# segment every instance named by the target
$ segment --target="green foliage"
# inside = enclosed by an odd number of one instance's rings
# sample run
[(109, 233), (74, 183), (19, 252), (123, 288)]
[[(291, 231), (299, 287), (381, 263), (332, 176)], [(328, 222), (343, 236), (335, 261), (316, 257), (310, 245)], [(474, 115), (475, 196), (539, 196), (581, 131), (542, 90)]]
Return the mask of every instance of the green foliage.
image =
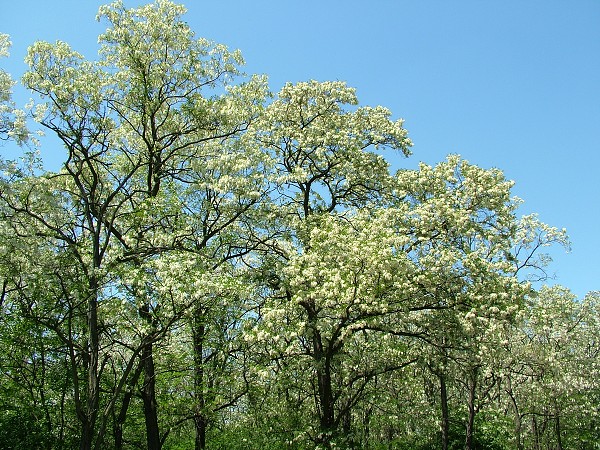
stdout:
[[(339, 81), (287, 83), (276, 96), (268, 91), (265, 77), (242, 75), (242, 54), (194, 35), (183, 19), (186, 9), (167, 0), (128, 10), (120, 0), (100, 8), (98, 18), (109, 26), (100, 37), (99, 60), (89, 61), (65, 43), (36, 42), (29, 50), (24, 85), (39, 95), (35, 119), (63, 142), (67, 156), (57, 174), (39, 170), (30, 154), (21, 165), (1, 162), (0, 201), (0, 448), (163, 449), (421, 449), (444, 448), (482, 450), (538, 448), (592, 449), (600, 439), (599, 295), (593, 292), (580, 301), (562, 286), (533, 288), (530, 281), (543, 281), (549, 258), (540, 251), (551, 245), (569, 245), (565, 231), (546, 225), (534, 215), (518, 217), (519, 201), (501, 170), (480, 168), (453, 154), (438, 164), (390, 174), (386, 150), (409, 156), (411, 143), (402, 121), (385, 108), (361, 106), (354, 89)], [(12, 79), (0, 70), (0, 139), (28, 140), (24, 116), (11, 101)], [(0, 56), (7, 56), (8, 38), (0, 34)]]
[(44, 412), (40, 410), (34, 411), (22, 405), (18, 410), (12, 409), (8, 409), (0, 413), (0, 449), (5, 450), (14, 450), (24, 448), (35, 450), (55, 448), (69, 448), (66, 446), (54, 446), (55, 437), (43, 424), (41, 417)]

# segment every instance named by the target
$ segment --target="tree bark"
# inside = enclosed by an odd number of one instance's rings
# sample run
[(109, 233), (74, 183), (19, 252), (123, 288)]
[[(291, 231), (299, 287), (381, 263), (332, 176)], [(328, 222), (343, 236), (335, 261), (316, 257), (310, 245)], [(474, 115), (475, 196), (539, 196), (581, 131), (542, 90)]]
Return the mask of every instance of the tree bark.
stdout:
[(524, 450), (524, 445), (522, 437), (522, 420), (518, 405), (513, 393), (512, 389), (512, 385), (510, 377), (508, 377), (507, 382), (507, 389), (506, 391), (510, 398), (514, 413), (514, 425), (515, 441), (517, 450)]
[[(79, 412), (79, 416), (81, 423), (81, 431), (80, 450), (91, 450), (93, 442), (99, 403), (99, 341), (98, 318), (98, 306), (97, 302), (98, 282), (93, 275), (89, 282), (89, 297), (87, 303), (87, 316), (88, 348), (85, 356), (87, 360), (85, 365), (87, 370), (85, 410)], [(99, 263), (96, 262), (94, 266), (99, 267)], [(97, 250), (93, 253), (97, 254)]]
[[(147, 450), (160, 450), (161, 444), (157, 412), (156, 385), (155, 366), (153, 356), (153, 345), (152, 341), (149, 337), (142, 349), (141, 356), (141, 361), (143, 376), (143, 382), (141, 392), (146, 430)], [(140, 307), (140, 316), (146, 320), (152, 326), (152, 320), (149, 304), (145, 304)]]
[(80, 450), (91, 450), (92, 446), (93, 438), (93, 431), (94, 429), (87, 416), (82, 420), (81, 433)]
[(440, 384), (440, 391), (441, 411), (442, 415), (441, 430), (442, 450), (448, 450), (449, 446), (449, 412), (446, 380), (444, 374), (439, 374), (438, 376)]
[(336, 430), (335, 424), (334, 401), (331, 376), (331, 359), (323, 350), (321, 335), (317, 330), (314, 330), (313, 343), (314, 358), (316, 367), (318, 391), (318, 399), (320, 415), (320, 433), (319, 442), (327, 449), (331, 448), (331, 442)]
[(317, 325), (317, 314), (315, 310), (314, 302), (308, 301), (302, 305), (306, 311), (311, 333), (312, 349), (312, 356), (317, 384), (317, 391), (315, 397), (316, 408), (319, 416), (319, 434), (316, 439), (316, 443), (326, 449), (331, 449), (331, 445), (337, 433), (337, 425), (335, 419), (335, 402), (333, 394), (333, 390), (331, 374), (332, 354), (330, 350), (324, 348), (322, 337)]
[(156, 393), (155, 388), (155, 367), (153, 357), (153, 347), (152, 343), (148, 343), (142, 351), (142, 360), (144, 380), (141, 392), (143, 401), (146, 430), (147, 446), (147, 450), (160, 450), (161, 444), (158, 422)]
[(540, 450), (539, 439), (539, 433), (537, 424), (537, 420), (534, 414), (532, 417), (532, 424), (531, 422), (532, 428), (532, 433), (534, 441), (533, 444), (533, 450)]
[(128, 385), (128, 388), (125, 392), (118, 416), (114, 418), (113, 433), (115, 444), (115, 450), (122, 450), (123, 446), (123, 425), (125, 422), (128, 409), (136, 386), (142, 371), (143, 367), (142, 361), (140, 361)]
[(362, 448), (365, 450), (370, 450), (370, 424), (373, 408), (371, 405), (364, 413), (363, 425), (364, 424), (362, 440)]
[(472, 450), (473, 448), (474, 422), (476, 411), (475, 405), (476, 399), (477, 377), (478, 373), (478, 368), (476, 367), (471, 370), (471, 378), (469, 388), (468, 413), (469, 412), (466, 429), (465, 450)]
[(206, 449), (206, 436), (208, 421), (205, 410), (206, 406), (205, 392), (204, 367), (204, 343), (206, 332), (204, 314), (201, 307), (197, 307), (194, 312), (192, 337), (193, 339), (194, 361), (194, 384), (195, 406), (194, 416), (195, 432), (195, 450), (202, 450)]
[(557, 411), (555, 419), (555, 431), (557, 442), (557, 450), (563, 450), (561, 433), (560, 416)]

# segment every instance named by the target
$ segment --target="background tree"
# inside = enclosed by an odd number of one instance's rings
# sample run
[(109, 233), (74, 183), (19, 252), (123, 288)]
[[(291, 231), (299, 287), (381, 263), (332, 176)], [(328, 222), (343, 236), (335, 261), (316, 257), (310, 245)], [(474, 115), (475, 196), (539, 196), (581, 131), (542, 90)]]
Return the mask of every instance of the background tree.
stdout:
[[(30, 134), (26, 126), (26, 116), (24, 111), (16, 108), (15, 104), (12, 98), (12, 89), (16, 83), (6, 71), (0, 69), (0, 140), (5, 140), (10, 139), (15, 141), (19, 144), (25, 143), (30, 139)], [(0, 58), (9, 56), (9, 51), (11, 44), (9, 36), (5, 34), (0, 33)]]
[(507, 351), (505, 363), (506, 393), (514, 414), (514, 429), (515, 441), (518, 448), (592, 448), (598, 432), (596, 414), (596, 408), (592, 405), (597, 397), (594, 374), (596, 369), (597, 339), (592, 337), (597, 326), (597, 299), (592, 292), (584, 300), (577, 300), (569, 290), (560, 286), (542, 287), (537, 295), (532, 296), (513, 335), (505, 341)]
[(399, 171), (393, 200), (408, 205), (406, 232), (414, 238), (406, 252), (422, 272), (415, 280), (417, 290), (424, 299), (420, 316), (413, 317), (413, 325), (422, 329), (423, 337), (419, 350), (421, 363), (435, 378), (441, 415), (441, 448), (449, 448), (452, 405), (449, 404), (449, 391), (462, 383), (467, 391), (465, 431), (466, 448), (471, 448), (476, 407), (476, 397), (487, 332), (492, 329), (496, 321), (508, 318), (513, 314), (525, 292), (512, 274), (510, 261), (507, 257), (514, 231), (516, 202), (511, 198), (511, 184), (498, 169), (484, 170), (453, 155), (434, 167), (422, 163), (417, 171)]

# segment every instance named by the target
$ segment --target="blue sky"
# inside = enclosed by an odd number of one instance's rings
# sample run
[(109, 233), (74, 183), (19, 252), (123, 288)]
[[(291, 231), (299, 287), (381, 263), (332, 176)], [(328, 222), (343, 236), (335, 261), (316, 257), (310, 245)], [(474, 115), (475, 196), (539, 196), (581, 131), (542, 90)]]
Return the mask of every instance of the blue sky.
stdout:
[[(557, 227), (566, 227), (573, 243), (571, 254), (556, 248), (550, 270), (558, 276), (554, 282), (570, 287), (581, 298), (587, 291), (600, 289), (600, 48), (600, 0), (507, 0), (499, 1), (469, 0), (373, 0), (369, 2), (350, 0), (285, 0), (221, 1), (187, 0), (187, 20), (196, 34), (241, 50), (247, 62), (246, 72), (268, 74), (272, 90), (277, 91), (286, 81), (321, 80), (342, 80), (356, 88), (361, 104), (387, 106), (397, 119), (402, 117), (414, 143), (413, 154), (408, 160), (390, 154), (393, 166), (415, 168), (420, 160), (434, 165), (449, 153), (457, 153), (481, 167), (499, 167), (516, 182), (515, 194), (524, 199), (523, 213), (538, 212), (542, 220)], [(94, 20), (98, 6), (106, 2), (93, 0), (30, 0), (3, 4), (0, 32), (11, 34), (13, 45), (10, 59), (0, 60), (0, 66), (17, 77), (26, 69), (22, 62), (27, 46), (36, 40), (62, 40), (92, 59), (97, 53), (97, 36), (106, 26)], [(59, 163), (55, 143), (47, 140), (41, 150), (51, 165)], [(126, 5), (135, 6), (146, 2), (125, 0)]]

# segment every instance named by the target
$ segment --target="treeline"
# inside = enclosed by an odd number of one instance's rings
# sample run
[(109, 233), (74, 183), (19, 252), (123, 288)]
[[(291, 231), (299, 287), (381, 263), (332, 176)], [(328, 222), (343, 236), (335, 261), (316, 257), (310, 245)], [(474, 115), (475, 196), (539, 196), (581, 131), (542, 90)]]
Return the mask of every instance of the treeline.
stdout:
[[(25, 126), (33, 121), (60, 140), (66, 153), (59, 172), (44, 171), (34, 151), (27, 151), (19, 161), (3, 161), (0, 188), (0, 448), (61, 449), (433, 449), (595, 449), (599, 440), (599, 294), (577, 300), (567, 288), (543, 286), (549, 259), (543, 250), (553, 244), (569, 246), (565, 231), (544, 224), (534, 215), (518, 216), (519, 202), (500, 169), (482, 169), (454, 155), (436, 165), (391, 173), (386, 152), (409, 156), (411, 143), (401, 120), (393, 120), (387, 108), (359, 106), (355, 91), (341, 82), (288, 83), (277, 95), (270, 94), (265, 77), (243, 75), (241, 54), (195, 36), (182, 19), (185, 8), (164, 0), (130, 10), (119, 1), (100, 8), (99, 17), (109, 25), (100, 38), (99, 61), (88, 61), (65, 43), (36, 42), (29, 50), (23, 84), (40, 98), (36, 107), (26, 112), (15, 109), (9, 93), (14, 82), (0, 70), (0, 136), (32, 147), (34, 139)], [(5, 55), (9, 39), (2, 35), (0, 53)]]

